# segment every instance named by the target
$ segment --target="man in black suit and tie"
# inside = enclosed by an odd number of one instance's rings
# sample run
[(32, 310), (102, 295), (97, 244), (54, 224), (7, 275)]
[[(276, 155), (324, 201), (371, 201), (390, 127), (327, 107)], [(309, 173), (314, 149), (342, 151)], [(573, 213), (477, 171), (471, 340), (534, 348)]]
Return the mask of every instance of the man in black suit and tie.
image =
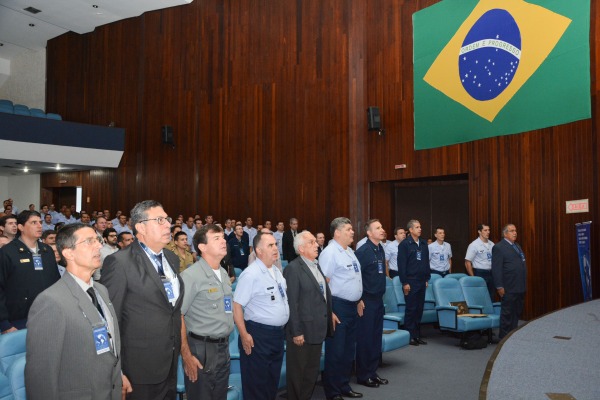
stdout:
[(181, 344), (181, 306), (184, 288), (183, 283), (176, 271), (179, 264), (178, 256), (163, 247), (169, 243), (171, 218), (167, 216), (161, 204), (151, 199), (137, 203), (131, 212), (131, 221), (137, 240), (126, 248), (107, 257), (104, 263), (101, 281), (107, 287), (114, 306), (121, 331), (123, 372), (129, 379), (134, 390), (128, 399), (176, 399), (177, 367)]
[(325, 249), (325, 236), (323, 232), (320, 232), (316, 234), (316, 239), (318, 247), (318, 253), (320, 256), (321, 252)]
[(291, 218), (289, 224), (290, 230), (283, 233), (282, 243), (283, 255), (283, 259), (288, 261), (288, 263), (294, 260), (298, 256), (295, 251), (294, 246), (294, 239), (297, 234), (298, 224), (298, 220), (295, 218)]
[(492, 249), (492, 269), (493, 281), (497, 289), (498, 294), (501, 299), (501, 311), (499, 337), (501, 339), (518, 326), (518, 321), (523, 309), (526, 286), (526, 262), (524, 253), (520, 246), (515, 242), (517, 237), (517, 231), (515, 225), (511, 224), (506, 224), (502, 231), (504, 239), (498, 242)]
[(287, 347), (286, 363), (288, 400), (310, 399), (318, 377), (322, 344), (327, 334), (333, 331), (332, 320), (331, 293), (326, 280), (317, 262), (318, 245), (314, 236), (308, 230), (297, 234), (294, 240), (294, 247), (300, 256), (293, 260), (284, 270), (283, 274), (286, 280), (290, 316), (286, 327)]

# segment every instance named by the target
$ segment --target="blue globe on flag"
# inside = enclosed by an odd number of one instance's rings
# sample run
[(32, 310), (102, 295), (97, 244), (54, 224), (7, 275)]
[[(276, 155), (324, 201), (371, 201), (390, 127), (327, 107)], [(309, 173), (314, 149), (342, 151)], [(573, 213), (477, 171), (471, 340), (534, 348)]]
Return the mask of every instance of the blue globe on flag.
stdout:
[(466, 35), (459, 53), (459, 71), (461, 84), (470, 96), (477, 100), (483, 101), (492, 100), (501, 94), (511, 83), (519, 66), (521, 55), (521, 34), (519, 28), (511, 14), (505, 10), (499, 9), (492, 9), (483, 14), (472, 27)]

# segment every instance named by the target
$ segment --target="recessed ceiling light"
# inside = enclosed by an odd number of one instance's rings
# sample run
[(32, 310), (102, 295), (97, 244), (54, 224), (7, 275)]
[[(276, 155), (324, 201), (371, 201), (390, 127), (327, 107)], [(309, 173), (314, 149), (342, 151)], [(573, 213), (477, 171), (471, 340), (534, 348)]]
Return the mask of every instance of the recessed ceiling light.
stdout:
[(29, 171), (28, 167), (25, 167), (23, 171), (26, 173), (30, 172)]
[(0, 43), (0, 47), (4, 46), (4, 44), (2, 43)]
[(36, 25), (32, 23), (29, 23), (29, 24), (30, 27), (34, 27)]
[(57, 169), (55, 170), (60, 170), (61, 168), (60, 164), (57, 164), (55, 168)]
[(92, 5), (93, 8), (98, 8), (98, 5)]

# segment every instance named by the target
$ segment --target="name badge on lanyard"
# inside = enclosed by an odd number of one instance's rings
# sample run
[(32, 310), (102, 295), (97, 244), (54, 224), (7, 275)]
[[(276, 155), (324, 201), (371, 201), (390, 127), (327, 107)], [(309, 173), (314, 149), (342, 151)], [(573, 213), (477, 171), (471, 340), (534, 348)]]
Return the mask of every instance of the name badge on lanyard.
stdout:
[(168, 281), (163, 281), (163, 284), (169, 301), (171, 301), (175, 300), (175, 297), (172, 282)]
[(440, 254), (440, 261), (444, 261), (444, 255), (442, 254)]
[(356, 262), (357, 261), (352, 261), (353, 267), (354, 267), (354, 271), (357, 273), (359, 272), (358, 265)]
[(34, 268), (36, 271), (40, 271), (43, 270), (43, 264), (41, 255), (37, 254), (33, 255), (33, 260)]
[(285, 293), (281, 284), (281, 283), (278, 282), (278, 287), (280, 294), (283, 299), (285, 299)]
[(242, 246), (241, 245), (239, 249), (240, 251), (240, 255), (243, 256), (245, 255), (244, 251)]
[(384, 274), (383, 261), (379, 260), (378, 260), (378, 273), (382, 274), (383, 272)]
[(110, 344), (108, 332), (106, 326), (103, 326), (93, 329), (93, 337), (95, 345), (97, 355), (99, 355), (110, 351)]
[(422, 254), (421, 250), (417, 250), (416, 253), (416, 257), (418, 261), (419, 259), (419, 262), (422, 258)]
[(224, 305), (225, 313), (232, 313), (232, 299), (230, 295), (225, 295), (224, 298)]
[(492, 260), (492, 256), (491, 253), (488, 252), (487, 255), (487, 260), (490, 261)]
[(319, 283), (319, 286), (321, 294), (324, 294), (324, 285), (323, 283)]

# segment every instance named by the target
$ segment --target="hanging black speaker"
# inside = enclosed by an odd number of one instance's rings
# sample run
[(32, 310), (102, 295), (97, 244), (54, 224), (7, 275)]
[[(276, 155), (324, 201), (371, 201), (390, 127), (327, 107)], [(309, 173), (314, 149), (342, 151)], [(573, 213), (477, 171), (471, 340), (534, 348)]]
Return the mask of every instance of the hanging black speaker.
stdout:
[(367, 111), (368, 117), (368, 130), (371, 131), (380, 131), (381, 129), (381, 121), (379, 109), (378, 107), (368, 107)]

